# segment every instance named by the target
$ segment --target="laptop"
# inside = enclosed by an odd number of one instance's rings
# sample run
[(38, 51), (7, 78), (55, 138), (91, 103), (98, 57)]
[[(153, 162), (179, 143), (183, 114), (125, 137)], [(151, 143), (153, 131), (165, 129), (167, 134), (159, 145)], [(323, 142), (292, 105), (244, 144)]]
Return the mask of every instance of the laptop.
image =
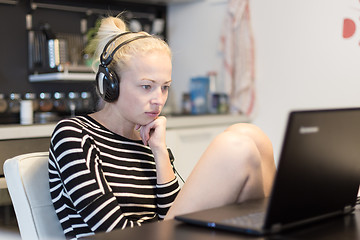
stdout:
[(289, 115), (280, 157), (275, 178), (270, 197), (262, 199), (253, 200), (182, 215), (174, 217), (179, 221), (207, 227), (257, 235), (272, 234), (297, 226), (311, 223), (334, 216), (351, 213), (355, 208), (360, 179), (360, 108), (332, 109), (297, 111), (293, 111)]

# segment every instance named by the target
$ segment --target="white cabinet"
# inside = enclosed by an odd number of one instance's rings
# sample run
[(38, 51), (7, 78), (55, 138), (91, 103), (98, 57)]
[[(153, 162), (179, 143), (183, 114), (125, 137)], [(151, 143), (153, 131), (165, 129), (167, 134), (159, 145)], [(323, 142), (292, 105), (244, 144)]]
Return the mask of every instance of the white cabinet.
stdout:
[(214, 138), (232, 124), (243, 122), (250, 122), (248, 117), (240, 115), (202, 115), (200, 116), (188, 116), (168, 118), (167, 125), (167, 133), (166, 137), (167, 145), (172, 151), (175, 158), (174, 166), (185, 181), (189, 175), (202, 154)]
[(221, 125), (217, 126), (209, 127), (185, 128), (171, 129), (167, 131), (166, 140), (167, 138), (167, 145), (171, 150), (175, 158), (175, 162), (174, 162), (176, 169), (184, 180), (189, 176), (193, 168), (199, 159), (214, 137), (226, 129), (230, 125)]

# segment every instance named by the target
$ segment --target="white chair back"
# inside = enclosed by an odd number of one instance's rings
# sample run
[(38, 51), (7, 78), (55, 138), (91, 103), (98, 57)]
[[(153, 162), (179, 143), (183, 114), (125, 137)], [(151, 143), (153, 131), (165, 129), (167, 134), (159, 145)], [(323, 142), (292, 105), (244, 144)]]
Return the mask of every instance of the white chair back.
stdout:
[(49, 185), (48, 168), (48, 152), (35, 152), (37, 153), (23, 154), (5, 161), (4, 166), (4, 173), (8, 189), (14, 208), (21, 236), (23, 240), (34, 240), (65, 239), (65, 236), (51, 201)]

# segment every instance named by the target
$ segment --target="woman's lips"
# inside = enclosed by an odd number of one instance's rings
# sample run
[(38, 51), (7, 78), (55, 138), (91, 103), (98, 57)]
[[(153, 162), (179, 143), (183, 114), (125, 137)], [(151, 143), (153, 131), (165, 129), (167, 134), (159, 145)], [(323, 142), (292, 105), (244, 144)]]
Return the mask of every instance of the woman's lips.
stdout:
[(157, 116), (161, 113), (159, 112), (146, 112), (145, 114), (153, 118), (159, 117)]

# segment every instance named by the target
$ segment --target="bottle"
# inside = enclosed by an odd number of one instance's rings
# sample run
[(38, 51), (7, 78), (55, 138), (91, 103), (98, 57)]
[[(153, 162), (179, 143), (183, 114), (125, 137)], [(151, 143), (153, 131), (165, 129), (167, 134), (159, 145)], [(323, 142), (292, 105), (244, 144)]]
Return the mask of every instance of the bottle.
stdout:
[(228, 95), (226, 94), (220, 94), (219, 98), (219, 102), (218, 111), (220, 114), (227, 114), (229, 111), (229, 104)]
[(33, 111), (35, 111), (33, 112), (38, 111), (39, 107), (39, 102), (37, 98), (36, 99), (36, 94), (34, 93), (25, 93), (24, 98), (26, 100), (31, 100), (33, 104)]
[(182, 98), (182, 114), (189, 115), (187, 114), (191, 114), (192, 105), (191, 103), (190, 94), (188, 93), (183, 93)]
[(18, 114), (20, 111), (20, 103), (21, 97), (20, 99), (20, 94), (16, 93), (11, 93), (9, 99), (10, 97), (9, 101), (8, 105), (9, 103), (8, 109), (10, 113)]
[(39, 111), (42, 112), (48, 112), (52, 110), (53, 108), (53, 103), (51, 99), (51, 94), (49, 93), (40, 93), (39, 107)]
[(68, 101), (67, 106), (68, 104), (68, 110), (70, 111), (71, 117), (74, 117), (76, 113), (76, 112), (80, 111), (81, 107), (81, 103), (80, 94), (77, 92), (69, 92), (68, 95)]
[(217, 73), (215, 72), (209, 72), (208, 75), (209, 79), (209, 83), (208, 102), (208, 113), (212, 114), (216, 114), (218, 113), (219, 97), (217, 93), (217, 86), (216, 88), (217, 80)]
[(62, 114), (66, 112), (66, 108), (67, 108), (66, 104), (66, 100), (65, 97), (66, 97), (65, 93), (61, 92), (55, 92), (54, 95), (54, 99), (53, 106), (55, 111)]

